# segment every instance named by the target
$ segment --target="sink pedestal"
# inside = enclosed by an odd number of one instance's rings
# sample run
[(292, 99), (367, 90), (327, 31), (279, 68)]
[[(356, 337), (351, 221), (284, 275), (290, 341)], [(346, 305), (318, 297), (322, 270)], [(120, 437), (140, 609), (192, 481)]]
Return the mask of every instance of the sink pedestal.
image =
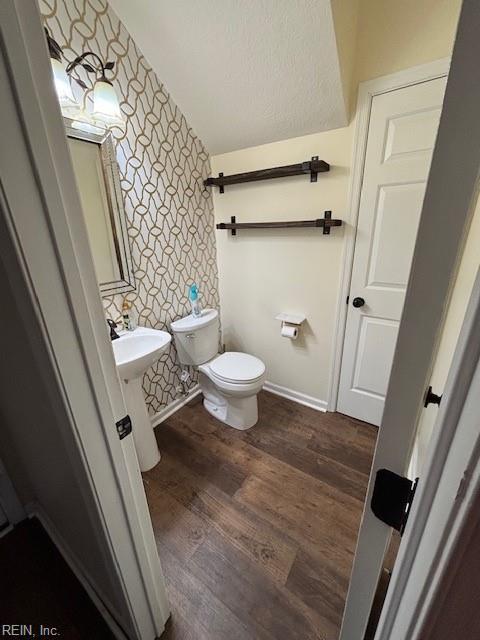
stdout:
[(140, 468), (142, 472), (152, 469), (160, 460), (160, 454), (144, 398), (141, 378), (135, 378), (127, 381), (123, 380), (122, 384), (127, 411), (130, 416), (132, 423), (132, 432)]
[(142, 327), (138, 327), (134, 330), (120, 332), (120, 337), (112, 341), (113, 352), (118, 372), (122, 383), (126, 407), (132, 421), (132, 431), (139, 464), (141, 471), (147, 471), (155, 466), (160, 460), (160, 455), (147, 409), (145, 404), (141, 382), (144, 374), (160, 357), (169, 347), (171, 340), (170, 334), (160, 330)]

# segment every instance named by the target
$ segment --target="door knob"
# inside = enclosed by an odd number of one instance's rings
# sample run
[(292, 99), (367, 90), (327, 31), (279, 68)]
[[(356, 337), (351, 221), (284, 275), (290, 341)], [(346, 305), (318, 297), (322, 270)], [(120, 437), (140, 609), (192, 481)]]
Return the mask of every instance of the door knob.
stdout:
[(362, 307), (365, 303), (365, 300), (361, 297), (355, 297), (352, 302), (352, 305), (356, 308)]

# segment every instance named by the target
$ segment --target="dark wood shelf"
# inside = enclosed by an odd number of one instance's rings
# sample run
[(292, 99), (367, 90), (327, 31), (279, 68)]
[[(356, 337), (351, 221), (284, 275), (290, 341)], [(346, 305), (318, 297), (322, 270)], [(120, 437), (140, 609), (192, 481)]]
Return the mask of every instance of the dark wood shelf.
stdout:
[(311, 220), (286, 221), (272, 222), (256, 222), (236, 223), (236, 216), (231, 216), (231, 223), (220, 223), (216, 225), (216, 229), (227, 230), (231, 230), (232, 235), (236, 235), (237, 230), (244, 229), (261, 229), (284, 228), (323, 228), (323, 235), (329, 235), (331, 227), (342, 226), (342, 219), (331, 219), (331, 211), (324, 211), (324, 218), (320, 218)]
[(323, 160), (319, 160), (318, 156), (314, 156), (310, 161), (289, 165), (225, 176), (221, 172), (217, 178), (212, 177), (208, 178), (204, 181), (204, 186), (218, 186), (220, 189), (220, 193), (224, 193), (224, 186), (249, 182), (279, 178), (305, 174), (310, 174), (310, 182), (317, 182), (317, 174), (323, 172), (328, 172), (331, 166)]

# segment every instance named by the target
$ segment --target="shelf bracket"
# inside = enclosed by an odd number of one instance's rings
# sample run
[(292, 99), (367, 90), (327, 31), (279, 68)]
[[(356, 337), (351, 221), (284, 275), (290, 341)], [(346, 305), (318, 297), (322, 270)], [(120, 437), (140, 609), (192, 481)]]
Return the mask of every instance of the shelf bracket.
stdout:
[(311, 159), (310, 183), (318, 182), (317, 181), (318, 172), (313, 169), (313, 166), (314, 168), (316, 162), (318, 162), (319, 158), (319, 156), (313, 156)]
[[(330, 221), (332, 217), (332, 212), (330, 211), (325, 211), (324, 214), (324, 221)], [(330, 233), (330, 225), (324, 223), (323, 230), (323, 234), (325, 235), (329, 235)]]

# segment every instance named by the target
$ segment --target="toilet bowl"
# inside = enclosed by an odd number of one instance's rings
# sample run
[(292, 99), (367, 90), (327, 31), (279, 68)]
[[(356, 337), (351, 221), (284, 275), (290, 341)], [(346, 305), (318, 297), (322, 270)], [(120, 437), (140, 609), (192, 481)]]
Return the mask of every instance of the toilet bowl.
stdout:
[(232, 427), (243, 430), (254, 426), (258, 420), (257, 394), (262, 389), (265, 378), (265, 366), (262, 361), (251, 355), (239, 352), (226, 352), (215, 357), (210, 361), (198, 367), (199, 373), (199, 383), (204, 396), (204, 406), (210, 414)]
[(199, 384), (203, 394), (205, 409), (213, 416), (222, 422), (236, 429), (245, 430), (255, 425), (258, 419), (257, 395), (263, 385), (265, 378), (265, 364), (254, 356), (240, 352), (232, 352), (218, 353), (219, 337), (219, 326), (218, 311), (211, 309), (205, 309), (198, 318), (191, 315), (171, 323), (171, 327), (179, 359), (182, 364), (195, 366), (199, 373)]

